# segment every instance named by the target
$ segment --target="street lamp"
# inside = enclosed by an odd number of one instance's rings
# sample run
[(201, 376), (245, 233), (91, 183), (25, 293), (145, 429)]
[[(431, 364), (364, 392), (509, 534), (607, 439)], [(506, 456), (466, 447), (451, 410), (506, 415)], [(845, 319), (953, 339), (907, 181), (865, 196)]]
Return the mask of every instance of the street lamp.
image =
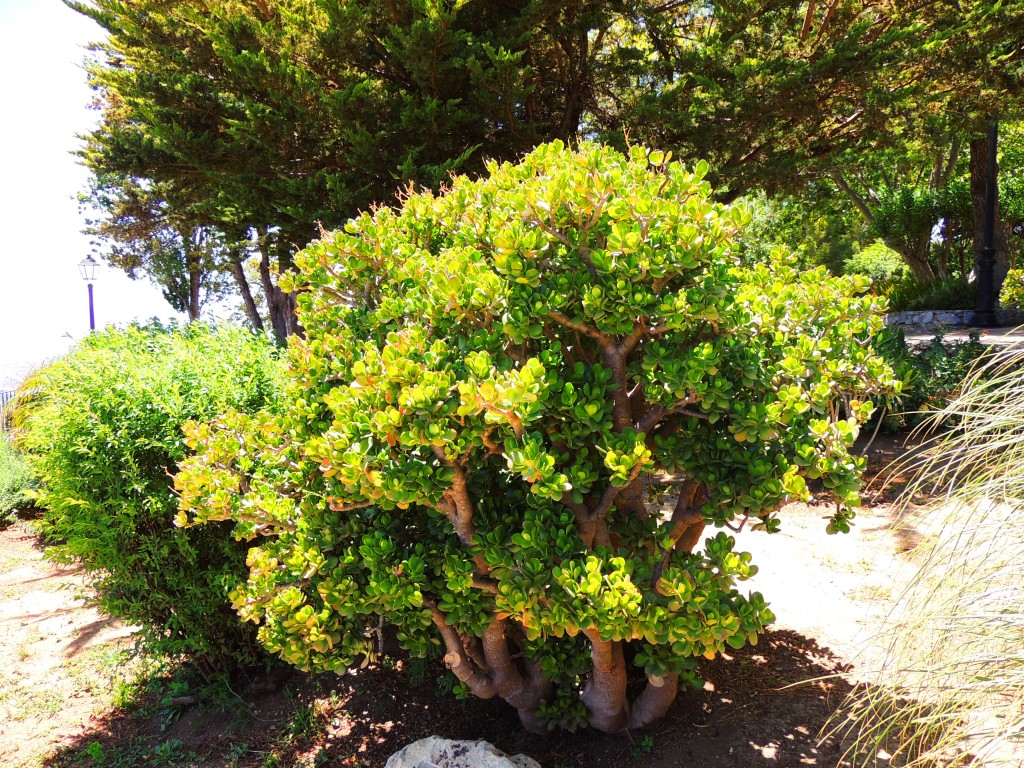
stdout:
[(993, 114), (990, 124), (988, 142), (986, 197), (983, 222), (983, 240), (976, 269), (977, 281), (976, 308), (971, 320), (972, 325), (983, 327), (995, 327), (999, 324), (995, 309), (997, 297), (995, 290), (994, 268), (996, 261), (996, 251), (994, 244), (995, 210), (998, 192), (997, 179), (997, 152), (998, 118)]
[(88, 256), (78, 264), (83, 280), (87, 281), (89, 302), (89, 313), (90, 331), (95, 331), (93, 283), (96, 278), (96, 272), (99, 265), (91, 256)]

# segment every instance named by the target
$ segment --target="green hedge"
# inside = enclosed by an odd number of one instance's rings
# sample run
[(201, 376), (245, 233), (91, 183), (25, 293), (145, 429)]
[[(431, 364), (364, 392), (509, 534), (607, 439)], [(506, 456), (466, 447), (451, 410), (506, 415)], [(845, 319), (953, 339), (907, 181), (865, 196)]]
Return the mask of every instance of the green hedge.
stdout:
[(28, 493), (36, 486), (29, 465), (10, 443), (6, 435), (0, 433), (0, 525), (8, 523), (14, 520), (15, 513), (34, 504)]
[(910, 273), (905, 261), (898, 253), (880, 242), (876, 242), (858, 251), (844, 263), (844, 274), (865, 274), (875, 283), (891, 284), (906, 279)]
[(172, 524), (177, 504), (170, 479), (186, 452), (180, 425), (191, 419), (209, 420), (229, 408), (251, 413), (272, 406), (279, 393), (280, 363), (274, 346), (245, 330), (192, 325), (183, 329), (149, 326), (99, 332), (81, 341), (71, 353), (35, 374), (25, 386), (30, 394), (17, 414), (24, 446), (43, 485), (39, 504), (45, 508), (42, 525), (51, 559), (82, 564), (89, 572), (101, 611), (141, 627), (138, 637), (144, 650), (190, 660), (204, 675), (262, 661), (253, 627), (241, 625), (225, 594), (244, 573), (248, 545), (234, 540), (228, 525), (181, 531)]
[(911, 275), (892, 282), (879, 282), (878, 289), (888, 298), (890, 311), (961, 310), (975, 309), (977, 285), (955, 277), (936, 280), (922, 283)]

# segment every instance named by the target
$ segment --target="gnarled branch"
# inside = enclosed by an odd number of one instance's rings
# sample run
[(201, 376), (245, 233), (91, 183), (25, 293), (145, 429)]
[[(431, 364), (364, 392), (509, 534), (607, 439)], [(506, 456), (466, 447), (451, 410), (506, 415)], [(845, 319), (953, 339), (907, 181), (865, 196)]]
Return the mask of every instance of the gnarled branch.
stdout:
[(460, 681), (464, 683), (475, 696), (486, 699), (494, 697), (497, 693), (497, 689), (492, 680), (478, 666), (471, 658), (459, 635), (453, 627), (447, 623), (445, 616), (433, 600), (424, 600), (423, 605), (430, 611), (432, 620), (439, 631), (447, 651), (444, 660), (446, 665)]
[(688, 480), (680, 489), (679, 496), (668, 524), (670, 546), (659, 548), (662, 556), (660, 561), (653, 570), (651, 581), (651, 588), (658, 590), (658, 583), (673, 551), (677, 548), (687, 552), (692, 552), (705, 528), (705, 519), (701, 509), (707, 500), (707, 490), (703, 483)]
[(592, 326), (575, 321), (562, 313), (550, 309), (547, 314), (554, 321), (577, 332), (595, 339), (603, 346), (611, 344), (613, 337), (603, 332)]

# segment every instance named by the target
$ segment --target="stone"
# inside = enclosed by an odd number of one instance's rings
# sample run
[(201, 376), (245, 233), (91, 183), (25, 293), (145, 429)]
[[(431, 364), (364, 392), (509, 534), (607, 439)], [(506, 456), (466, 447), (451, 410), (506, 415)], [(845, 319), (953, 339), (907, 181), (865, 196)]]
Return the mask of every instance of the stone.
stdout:
[(531, 758), (524, 755), (508, 756), (489, 743), (481, 740), (473, 741), (450, 740), (432, 736), (412, 743), (390, 757), (387, 762), (385, 768), (541, 768), (540, 764)]

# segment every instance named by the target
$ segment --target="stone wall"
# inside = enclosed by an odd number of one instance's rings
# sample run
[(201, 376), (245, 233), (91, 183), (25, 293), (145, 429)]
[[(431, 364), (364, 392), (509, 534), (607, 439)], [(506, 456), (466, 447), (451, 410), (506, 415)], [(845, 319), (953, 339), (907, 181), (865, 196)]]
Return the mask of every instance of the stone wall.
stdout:
[[(936, 330), (943, 327), (970, 327), (974, 310), (937, 310), (933, 311), (914, 311), (889, 313), (885, 317), (886, 325), (892, 326), (911, 327), (924, 330)], [(1024, 324), (1024, 313), (1014, 310), (997, 310), (997, 320), (1001, 326), (1015, 326)]]

